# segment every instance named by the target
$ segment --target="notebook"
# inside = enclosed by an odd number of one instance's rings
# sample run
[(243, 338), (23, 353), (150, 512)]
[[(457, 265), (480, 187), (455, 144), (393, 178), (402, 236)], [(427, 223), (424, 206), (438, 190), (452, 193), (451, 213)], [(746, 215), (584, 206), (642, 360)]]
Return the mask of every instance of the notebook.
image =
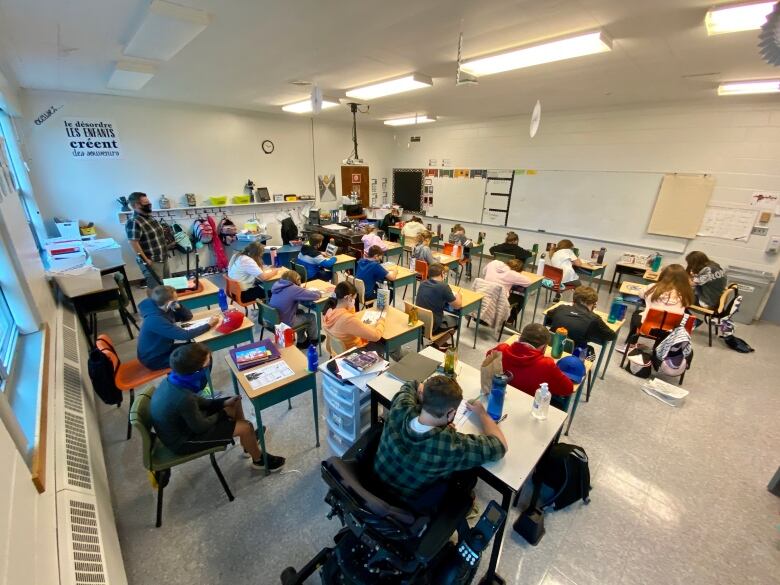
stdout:
[(268, 339), (259, 342), (235, 348), (230, 350), (231, 357), (239, 370), (245, 370), (280, 358), (280, 353), (274, 342)]
[(423, 381), (432, 375), (440, 364), (440, 362), (419, 354), (413, 353), (409, 353), (398, 362), (392, 364), (388, 370), (389, 374), (402, 381)]

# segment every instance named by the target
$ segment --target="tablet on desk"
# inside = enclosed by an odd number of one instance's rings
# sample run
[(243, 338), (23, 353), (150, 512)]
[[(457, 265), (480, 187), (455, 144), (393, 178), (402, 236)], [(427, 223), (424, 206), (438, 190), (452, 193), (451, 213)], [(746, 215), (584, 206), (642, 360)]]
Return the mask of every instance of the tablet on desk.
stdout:
[(178, 291), (190, 290), (191, 286), (189, 281), (185, 275), (181, 277), (175, 277), (171, 278), (163, 279), (163, 284), (167, 286), (171, 286)]

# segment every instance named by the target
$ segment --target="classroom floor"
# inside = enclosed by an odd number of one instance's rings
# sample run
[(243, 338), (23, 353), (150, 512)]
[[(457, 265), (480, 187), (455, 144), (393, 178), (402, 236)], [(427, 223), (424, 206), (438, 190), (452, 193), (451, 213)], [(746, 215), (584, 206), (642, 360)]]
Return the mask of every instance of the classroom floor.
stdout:
[[(545, 516), (546, 536), (533, 548), (508, 527), (499, 569), (508, 583), (522, 585), (719, 585), (780, 584), (780, 500), (765, 489), (780, 462), (777, 458), (780, 361), (766, 357), (780, 338), (780, 327), (763, 322), (749, 326), (738, 325), (737, 334), (758, 350), (750, 355), (738, 354), (719, 343), (707, 348), (706, 331), (694, 333), (696, 357), (683, 385), (691, 392), (683, 408), (674, 409), (642, 393), (638, 379), (619, 369), (617, 352), (605, 379), (597, 382), (590, 403), (581, 403), (567, 441), (583, 446), (589, 455), (593, 489), (589, 506), (578, 504)], [(155, 529), (155, 494), (141, 465), (140, 439), (125, 440), (127, 410), (100, 405), (101, 430), (118, 531), (130, 585), (278, 584), (281, 571), (288, 566), (300, 567), (330, 541), (339, 528), (338, 520), (326, 520), (325, 485), (320, 477), (319, 462), (331, 454), (327, 444), (323, 402), (320, 396), (320, 449), (315, 448), (311, 404), (309, 395), (294, 399), (292, 411), (282, 404), (263, 412), (270, 452), (288, 457), (284, 472), (267, 477), (249, 468), (236, 446), (217, 457), (236, 499), (229, 504), (206, 457), (176, 469), (166, 490), (163, 527)], [(477, 367), (485, 351), (495, 345), (495, 338), (483, 329), (474, 351), (473, 328), (463, 332), (460, 359)], [(136, 348), (117, 319), (104, 316), (99, 327), (112, 335), (122, 356), (133, 357)], [(213, 370), (216, 387), (231, 391), (225, 363), (220, 351)], [(495, 495), (488, 486), (477, 486), (482, 504)]]

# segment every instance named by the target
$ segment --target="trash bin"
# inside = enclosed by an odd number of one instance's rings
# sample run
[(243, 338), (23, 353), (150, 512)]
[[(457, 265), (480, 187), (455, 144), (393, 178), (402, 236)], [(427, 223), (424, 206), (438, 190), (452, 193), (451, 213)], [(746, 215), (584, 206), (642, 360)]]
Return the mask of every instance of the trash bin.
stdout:
[(743, 299), (738, 312), (733, 319), (739, 323), (750, 324), (758, 317), (758, 310), (770, 286), (774, 281), (774, 275), (769, 272), (733, 266), (728, 266), (727, 273), (727, 279), (729, 283), (736, 283)]

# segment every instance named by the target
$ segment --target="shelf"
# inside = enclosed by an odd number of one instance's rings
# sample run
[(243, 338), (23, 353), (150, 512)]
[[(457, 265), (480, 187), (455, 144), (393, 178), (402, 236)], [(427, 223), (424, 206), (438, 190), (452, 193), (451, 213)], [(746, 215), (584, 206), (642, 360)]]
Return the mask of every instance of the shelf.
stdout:
[[(159, 219), (173, 217), (178, 212), (204, 212), (217, 213), (226, 212), (230, 210), (245, 209), (257, 212), (258, 208), (279, 206), (283, 207), (288, 206), (292, 207), (295, 206), (311, 205), (315, 204), (315, 200), (304, 200), (273, 202), (260, 202), (241, 204), (206, 205), (179, 207), (173, 207), (166, 209), (154, 209), (151, 216)], [(120, 211), (118, 214), (118, 219), (120, 223), (125, 223), (134, 211)]]

